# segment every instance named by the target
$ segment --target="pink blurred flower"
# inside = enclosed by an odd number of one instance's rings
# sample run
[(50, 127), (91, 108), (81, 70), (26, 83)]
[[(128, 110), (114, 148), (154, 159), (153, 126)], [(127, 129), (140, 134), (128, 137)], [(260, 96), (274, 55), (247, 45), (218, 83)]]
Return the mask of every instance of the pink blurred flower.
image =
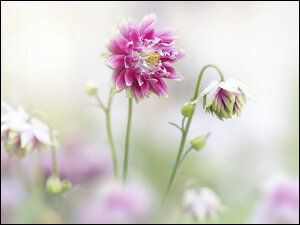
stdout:
[(251, 223), (258, 224), (299, 224), (299, 180), (285, 179), (281, 179), (274, 182), (272, 182), (272, 186), (267, 189), (267, 192), (261, 200), (258, 205), (255, 213)]
[(24, 196), (24, 191), (20, 185), (16, 180), (8, 179), (1, 179), (1, 224), (6, 223), (12, 222), (11, 219), (13, 219), (14, 214), (14, 210), (15, 210), (17, 205), (22, 201), (25, 195)]
[(50, 139), (49, 128), (45, 124), (38, 120), (29, 116), (23, 109), (16, 110), (5, 103), (1, 103), (4, 109), (4, 115), (1, 116), (1, 141), (3, 141), (4, 146), (9, 156), (15, 155), (20, 158), (24, 157), (34, 151), (42, 149), (47, 148), (53, 144)]
[[(99, 153), (98, 149), (92, 150), (82, 145), (77, 146), (73, 146), (69, 148), (59, 149), (56, 151), (57, 155), (57, 161), (59, 172), (60, 177), (62, 180), (66, 179), (70, 180), (73, 184), (77, 184), (86, 182), (94, 178), (103, 177), (112, 173), (112, 165), (109, 163), (110, 161), (106, 155)], [(52, 165), (52, 159), (50, 153), (45, 156), (43, 164), (44, 171), (46, 180), (53, 172)]]
[(150, 216), (154, 209), (155, 197), (150, 189), (144, 184), (136, 182), (130, 182), (125, 185), (119, 183), (113, 182), (106, 182), (100, 190), (100, 195), (96, 198), (96, 202), (93, 204), (88, 204), (84, 210), (83, 223), (105, 224), (118, 223), (140, 223), (146, 220)]
[(224, 207), (219, 198), (214, 191), (210, 189), (205, 187), (200, 187), (202, 188), (191, 188), (185, 191), (183, 195), (183, 206), (187, 214), (197, 221), (204, 221), (208, 219), (213, 219), (217, 216), (217, 212), (224, 211)]
[(203, 97), (203, 107), (207, 113), (215, 114), (221, 121), (224, 118), (231, 118), (234, 114), (240, 116), (243, 105), (245, 105), (247, 101), (247, 98), (254, 100), (249, 93), (250, 89), (244, 85), (237, 81), (232, 79), (229, 79), (225, 81), (215, 81), (206, 88), (203, 91), (200, 95), (199, 99)]
[(160, 96), (160, 95), (167, 96), (167, 87), (163, 79), (174, 79), (178, 80), (182, 77), (167, 63), (173, 63), (182, 58), (183, 54), (181, 50), (174, 46), (174, 42), (176, 38), (174, 29), (167, 28), (155, 31), (156, 16), (153, 14), (144, 17), (138, 27), (134, 21), (130, 20), (122, 22), (119, 28), (119, 33), (107, 41), (106, 45), (109, 53), (104, 56), (105, 64), (109, 67), (114, 70), (113, 77), (112, 77), (116, 90), (119, 91), (126, 89), (128, 96), (139, 100), (149, 96), (151, 91), (152, 92)]

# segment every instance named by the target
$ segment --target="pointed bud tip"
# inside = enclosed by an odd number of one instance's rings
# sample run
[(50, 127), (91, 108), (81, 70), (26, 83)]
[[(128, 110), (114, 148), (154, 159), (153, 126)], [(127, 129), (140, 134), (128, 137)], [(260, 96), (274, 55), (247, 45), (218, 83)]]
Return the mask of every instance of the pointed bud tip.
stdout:
[(206, 134), (197, 134), (193, 136), (190, 140), (190, 143), (196, 151), (198, 151), (202, 149), (205, 145), (208, 137), (210, 136), (210, 132)]

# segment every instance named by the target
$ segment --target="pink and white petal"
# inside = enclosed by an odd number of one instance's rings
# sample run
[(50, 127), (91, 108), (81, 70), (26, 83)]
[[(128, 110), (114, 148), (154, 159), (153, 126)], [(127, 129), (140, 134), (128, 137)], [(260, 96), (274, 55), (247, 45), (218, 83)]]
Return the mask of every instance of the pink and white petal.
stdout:
[(175, 36), (176, 32), (175, 29), (169, 28), (164, 28), (156, 32), (155, 33), (155, 37), (160, 38), (162, 42), (164, 42), (168, 43), (173, 42), (176, 38), (176, 34)]
[(24, 131), (26, 132), (22, 132), (20, 135), (21, 144), (21, 148), (25, 148), (28, 145), (33, 141), (34, 137), (33, 133), (29, 131)]
[(210, 107), (215, 99), (217, 95), (221, 88), (218, 86), (216, 86), (212, 88), (206, 95), (206, 103), (205, 108)]
[(130, 32), (129, 36), (130, 40), (134, 43), (137, 43), (138, 42), (139, 34), (137, 27), (133, 25), (131, 25), (130, 28)]
[(163, 63), (163, 67), (165, 68), (167, 73), (169, 74), (167, 75), (165, 75), (164, 78), (169, 79), (180, 80), (184, 78), (181, 75), (177, 74), (174, 68), (170, 66), (165, 63)]
[(251, 89), (249, 88), (244, 84), (234, 79), (231, 78), (227, 80), (231, 82), (232, 82), (238, 85), (238, 86), (242, 93), (243, 92), (250, 100), (255, 101), (254, 97), (249, 93), (251, 92), (255, 92), (258, 90)]
[(106, 46), (107, 48), (111, 53), (120, 55), (128, 53), (126, 51), (126, 49), (127, 43), (130, 41), (122, 36), (123, 35), (118, 34), (117, 35), (109, 40), (106, 41)]
[(144, 32), (147, 28), (153, 24), (155, 24), (157, 21), (156, 16), (155, 14), (152, 14), (145, 16), (139, 25), (139, 29), (138, 30), (140, 34), (144, 33)]
[(167, 88), (166, 84), (164, 82), (161, 78), (157, 78), (157, 82), (150, 82), (150, 87), (151, 91), (152, 91), (156, 94), (160, 96), (161, 95), (166, 96), (168, 91)]
[(223, 81), (225, 82), (220, 82), (219, 85), (221, 88), (233, 93), (240, 93), (239, 88), (238, 90), (238, 85), (236, 83), (229, 81)]
[(145, 97), (149, 96), (150, 90), (150, 86), (149, 82), (145, 81), (145, 83), (139, 88), (141, 88), (141, 92), (143, 96), (144, 97)]
[(130, 22), (132, 21), (128, 20), (123, 20), (120, 25), (119, 28), (120, 33), (124, 38), (129, 39), (130, 27)]
[(143, 95), (141, 91), (141, 87), (137, 85), (133, 85), (132, 88), (133, 86), (133, 91), (136, 99), (139, 100), (143, 99)]
[(124, 73), (125, 82), (126, 86), (131, 86), (134, 80), (134, 74), (132, 70), (130, 69), (125, 69), (125, 75)]
[(124, 57), (126, 56), (122, 55), (109, 55), (104, 58), (105, 62), (106, 65), (112, 69), (123, 68), (124, 68), (125, 64), (124, 66)]
[(151, 25), (144, 30), (143, 33), (140, 33), (142, 36), (143, 41), (145, 39), (149, 39), (147, 40), (153, 39), (154, 33), (155, 33), (154, 24)]
[(117, 91), (122, 90), (126, 87), (125, 79), (124, 74), (125, 74), (125, 70), (122, 70), (119, 75), (116, 81), (116, 87)]
[(112, 79), (115, 84), (119, 75), (122, 71), (124, 69), (116, 69), (113, 71), (112, 78)]
[(219, 82), (216, 80), (214, 81), (212, 81), (201, 93), (199, 97), (200, 98), (201, 98), (209, 92), (214, 89), (218, 87)]

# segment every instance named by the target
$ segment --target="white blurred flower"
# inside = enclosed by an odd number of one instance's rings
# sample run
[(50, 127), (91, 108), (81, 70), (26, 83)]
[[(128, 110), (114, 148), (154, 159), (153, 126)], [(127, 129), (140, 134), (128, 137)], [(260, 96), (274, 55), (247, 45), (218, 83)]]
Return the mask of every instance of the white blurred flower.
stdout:
[(15, 109), (5, 103), (1, 103), (5, 113), (1, 116), (1, 141), (3, 141), (4, 146), (9, 156), (15, 155), (20, 158), (24, 157), (34, 151), (46, 148), (52, 145), (50, 134), (49, 127), (43, 123), (39, 119), (32, 118), (22, 109), (15, 110)]
[(276, 176), (265, 182), (262, 189), (264, 194), (263, 198), (260, 201), (257, 206), (253, 217), (251, 223), (256, 224), (299, 224), (299, 179), (293, 179), (286, 177), (281, 176)]
[(196, 188), (191, 188), (185, 191), (183, 195), (183, 206), (187, 214), (191, 216), (194, 220), (200, 221), (204, 221), (208, 219), (213, 219), (217, 217), (217, 213), (220, 212), (224, 211), (224, 207), (219, 198), (214, 191), (206, 187), (200, 187)]

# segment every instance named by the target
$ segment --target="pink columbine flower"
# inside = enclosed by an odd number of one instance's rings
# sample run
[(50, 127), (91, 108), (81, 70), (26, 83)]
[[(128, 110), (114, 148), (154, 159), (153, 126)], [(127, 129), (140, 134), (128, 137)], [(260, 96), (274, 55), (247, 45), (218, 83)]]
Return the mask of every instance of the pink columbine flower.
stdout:
[(182, 58), (184, 53), (173, 44), (176, 38), (174, 29), (167, 28), (159, 30), (155, 30), (156, 16), (153, 14), (145, 17), (137, 27), (136, 23), (132, 20), (124, 21), (120, 25), (118, 34), (107, 41), (106, 45), (109, 52), (104, 57), (104, 61), (107, 66), (114, 70), (112, 78), (116, 89), (118, 91), (126, 90), (129, 97), (134, 97), (137, 101), (149, 96), (150, 92), (152, 92), (160, 96), (167, 96), (167, 87), (163, 79), (171, 79), (180, 80), (182, 77), (167, 63), (173, 63)]
[(43, 123), (37, 119), (31, 117), (22, 109), (16, 110), (7, 104), (3, 103), (4, 114), (1, 117), (1, 139), (7, 152), (9, 156), (15, 155), (20, 158), (24, 157), (34, 151), (46, 148), (52, 145), (50, 137), (49, 128)]
[(122, 224), (145, 223), (154, 211), (155, 207), (155, 202), (156, 196), (153, 192), (149, 187), (149, 186), (139, 181), (129, 181), (126, 185), (119, 183), (107, 181), (103, 183), (103, 185), (99, 190), (99, 194), (94, 195), (94, 202), (89, 202), (89, 204), (85, 206), (85, 209), (80, 216), (83, 223), (104, 224)]
[(14, 222), (15, 214), (17, 210), (18, 205), (23, 201), (25, 196), (24, 187), (21, 186), (17, 179), (14, 179), (10, 178), (8, 179), (1, 179), (1, 224), (7, 224), (12, 223)]
[(285, 178), (276, 179), (269, 183), (268, 188), (264, 190), (265, 192), (263, 197), (258, 204), (255, 212), (251, 222), (253, 224), (299, 224), (299, 179), (293, 179), (285, 177)]
[[(96, 178), (103, 178), (111, 174), (112, 170), (112, 165), (110, 165), (108, 156), (100, 153), (98, 149), (93, 150), (81, 144), (79, 145), (64, 149), (57, 149), (57, 161), (59, 172), (60, 177), (62, 180), (66, 179), (70, 180), (74, 184), (80, 184), (87, 183), (92, 180)], [(52, 167), (52, 159), (49, 153), (45, 155), (43, 163), (44, 174), (46, 179), (51, 175), (53, 171)]]
[(183, 206), (187, 214), (197, 221), (204, 221), (208, 219), (212, 219), (216, 218), (218, 212), (224, 211), (224, 207), (219, 198), (215, 192), (209, 188), (205, 187), (202, 187), (198, 188), (191, 188), (186, 190), (183, 195)]
[(231, 118), (234, 114), (240, 116), (243, 105), (245, 105), (247, 101), (247, 98), (254, 100), (249, 93), (251, 90), (241, 83), (233, 79), (229, 79), (225, 81), (215, 81), (210, 84), (207, 88), (205, 88), (196, 102), (203, 97), (203, 107), (207, 113), (215, 114), (221, 121), (224, 118)]

